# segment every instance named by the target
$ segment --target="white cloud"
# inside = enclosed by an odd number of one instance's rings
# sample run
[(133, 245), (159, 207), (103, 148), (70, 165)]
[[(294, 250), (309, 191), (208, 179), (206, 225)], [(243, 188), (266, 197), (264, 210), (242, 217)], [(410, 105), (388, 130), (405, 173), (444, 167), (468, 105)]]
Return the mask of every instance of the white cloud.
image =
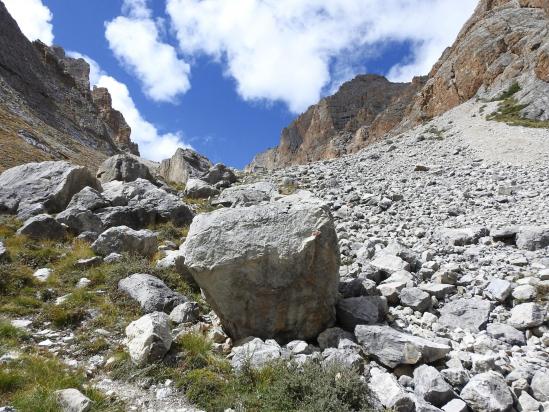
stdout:
[(458, 8), (455, 1), (449, 0), (234, 0), (167, 0), (167, 10), (177, 35), (181, 50), (189, 55), (206, 54), (226, 65), (226, 74), (236, 79), (238, 92), (245, 100), (281, 100), (294, 112), (299, 112), (318, 100), (323, 90), (330, 89), (335, 75), (337, 83), (342, 80), (337, 74), (356, 72), (353, 68), (357, 62), (349, 62), (349, 67), (340, 64), (359, 49), (365, 53), (391, 41), (412, 43), (413, 48), (409, 63), (394, 67), (389, 74), (393, 80), (410, 80), (413, 75), (426, 74), (446, 46), (450, 45), (460, 28), (472, 12), (478, 0), (461, 0)]
[(189, 90), (190, 86), (189, 78), (190, 72), (190, 66), (184, 61), (178, 58), (175, 48), (161, 40), (159, 23), (153, 20), (146, 0), (124, 0), (122, 11), (126, 15), (117, 17), (105, 25), (106, 29), (105, 34), (110, 48), (119, 61), (138, 77), (142, 84), (144, 93), (154, 101), (172, 101), (179, 95)]
[(31, 41), (39, 39), (44, 43), (48, 45), (52, 45), (54, 37), (53, 32), (53, 28), (51, 22), (53, 16), (49, 8), (44, 5), (41, 0), (2, 0), (11, 16), (15, 19), (24, 35)]
[(90, 65), (90, 82), (92, 86), (105, 87), (108, 89), (111, 95), (113, 108), (121, 112), (132, 130), (131, 135), (132, 141), (139, 144), (141, 156), (148, 159), (157, 161), (171, 157), (175, 152), (178, 147), (192, 148), (183, 141), (181, 132), (163, 134), (151, 123), (145, 120), (137, 108), (132, 98), (126, 85), (105, 73), (101, 68), (98, 63), (89, 57), (75, 52), (70, 52), (69, 55), (75, 58), (84, 58)]

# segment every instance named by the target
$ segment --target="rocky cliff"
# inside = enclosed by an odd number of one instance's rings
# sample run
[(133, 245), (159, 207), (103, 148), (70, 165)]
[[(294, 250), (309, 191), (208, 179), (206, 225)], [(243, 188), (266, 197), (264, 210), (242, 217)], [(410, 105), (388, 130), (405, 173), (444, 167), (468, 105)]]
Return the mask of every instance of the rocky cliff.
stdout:
[(49, 47), (38, 41), (31, 44), (22, 33), (0, 0), (0, 153), (0, 170), (29, 161), (68, 159), (76, 163), (95, 168), (108, 156), (124, 151), (138, 153), (137, 146), (130, 141), (130, 129), (121, 114), (112, 108), (109, 94), (105, 88), (90, 91), (89, 66), (84, 60), (67, 57), (61, 47)]
[(400, 128), (405, 128), (436, 116), (476, 96), (488, 100), (496, 98), (516, 83), (520, 89), (513, 95), (516, 105), (522, 106), (521, 117), (538, 120), (549, 120), (549, 0), (481, 0), (473, 15), (465, 25), (452, 46), (446, 50), (430, 72), (428, 81), (414, 100)]
[(421, 78), (414, 79), (413, 83), (392, 83), (382, 76), (369, 74), (358, 76), (342, 85), (338, 92), (321, 100), (318, 104), (314, 105), (283, 130), (279, 146), (258, 155), (249, 167), (260, 166), (258, 167), (272, 168), (336, 157), (357, 151), (370, 142), (375, 141), (397, 125), (401, 120), (407, 107), (423, 83)]
[(334, 157), (357, 151), (388, 134), (396, 135), (443, 113), (475, 97), (489, 101), (497, 98), (512, 90), (512, 98), (507, 107), (515, 117), (540, 121), (549, 121), (549, 0), (481, 0), (473, 15), (464, 26), (453, 45), (446, 50), (426, 78), (417, 78), (410, 84), (394, 84), (379, 76), (359, 76), (346, 84), (334, 95), (322, 100), (299, 117), (283, 131), (279, 146), (256, 156), (248, 168), (261, 167), (269, 169)]

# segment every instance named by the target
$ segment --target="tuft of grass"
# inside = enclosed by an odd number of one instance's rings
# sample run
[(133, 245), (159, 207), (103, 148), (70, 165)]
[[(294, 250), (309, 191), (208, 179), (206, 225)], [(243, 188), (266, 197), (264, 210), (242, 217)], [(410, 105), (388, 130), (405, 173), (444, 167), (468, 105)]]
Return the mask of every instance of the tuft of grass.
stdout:
[(197, 199), (186, 197), (184, 199), (184, 203), (191, 206), (193, 211), (198, 214), (204, 213), (208, 213), (218, 209), (220, 207), (211, 205), (210, 200), (208, 199)]
[(431, 138), (437, 140), (443, 140), (444, 138), (444, 130), (439, 129), (435, 126), (431, 126), (427, 131), (427, 133), (431, 134)]
[(521, 90), (521, 88), (518, 82), (514, 82), (508, 89), (498, 96), (490, 100), (492, 102), (499, 101), (503, 101), (510, 98)]
[(179, 227), (175, 226), (172, 222), (167, 222), (159, 225), (155, 225), (150, 229), (158, 233), (158, 237), (160, 242), (167, 241), (171, 241), (179, 244), (180, 238), (187, 236), (189, 230), (189, 226)]
[(525, 118), (521, 116), (522, 110), (528, 106), (526, 105), (518, 104), (515, 98), (508, 98), (499, 104), (497, 111), (487, 116), (487, 120), (503, 122), (511, 126), (520, 126), (534, 128), (549, 128), (549, 121), (544, 121)]
[(22, 343), (26, 342), (31, 336), (25, 331), (19, 328), (12, 326), (11, 323), (4, 321), (0, 321), (0, 356), (12, 349), (19, 349)]
[(511, 85), (509, 89), (503, 92), (502, 94), (491, 100), (492, 102), (496, 101), (500, 102), (496, 111), (487, 116), (487, 120), (494, 121), (503, 122), (511, 126), (520, 126), (532, 128), (549, 128), (549, 121), (545, 121), (530, 119), (522, 117), (521, 112), (528, 106), (524, 104), (519, 104), (513, 96), (522, 89), (520, 85), (516, 82)]

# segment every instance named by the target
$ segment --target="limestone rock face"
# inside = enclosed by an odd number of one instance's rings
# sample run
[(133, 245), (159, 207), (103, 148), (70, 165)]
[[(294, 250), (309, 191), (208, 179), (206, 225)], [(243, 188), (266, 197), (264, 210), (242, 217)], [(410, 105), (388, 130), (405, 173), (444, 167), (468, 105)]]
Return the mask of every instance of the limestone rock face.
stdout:
[(294, 199), (283, 202), (279, 201), (243, 208), (221, 209), (208, 214), (198, 215), (192, 222), (187, 239), (182, 248), (186, 264), (197, 283), (203, 290), (209, 303), (221, 319), (225, 331), (234, 339), (255, 336), (263, 339), (272, 338), (282, 341), (314, 338), (321, 332), (332, 325), (335, 319), (335, 307), (338, 281), (339, 251), (332, 218), (325, 205), (315, 200)]
[(190, 177), (196, 178), (201, 176), (207, 172), (212, 167), (212, 163), (205, 157), (190, 149), (186, 149), (178, 148), (175, 154), (169, 159), (163, 160), (159, 166), (158, 173), (165, 181), (174, 183), (185, 184)]
[(257, 167), (270, 169), (335, 157), (356, 151), (375, 141), (398, 124), (402, 118), (405, 109), (422, 84), (421, 80), (417, 79), (412, 83), (392, 83), (382, 76), (374, 75), (361, 75), (341, 86), (338, 92), (321, 100), (318, 104), (312, 106), (282, 131), (280, 143), (277, 147), (257, 156), (247, 168), (252, 169)]
[(126, 122), (121, 112), (117, 110), (113, 109), (111, 96), (107, 88), (101, 87), (95, 87), (92, 91), (92, 98), (99, 110), (100, 117), (112, 130), (114, 134), (113, 139), (120, 148), (132, 154), (139, 156), (139, 152), (137, 144), (133, 143), (130, 138), (131, 132), (131, 128)]
[(72, 196), (87, 186), (97, 189), (101, 188), (100, 184), (85, 167), (77, 166), (62, 161), (58, 162), (49, 161), (40, 163), (29, 163), (11, 168), (0, 175), (0, 213), (23, 214), (34, 214), (28, 210), (42, 210), (49, 213), (55, 213), (63, 210), (71, 200)]
[(414, 123), (439, 115), (477, 95), (487, 98), (492, 98), (498, 96), (515, 82), (519, 83), (521, 90), (515, 96), (519, 104), (528, 105), (522, 112), (523, 116), (534, 119), (545, 120), (549, 119), (549, 113), (546, 109), (549, 104), (548, 62), (549, 58), (549, 7), (547, 1), (541, 0), (532, 1), (526, 0), (481, 0), (472, 16), (463, 28), (453, 46), (447, 49), (431, 71), (427, 83), (415, 99), (411, 107), (405, 123)]
[(89, 65), (85, 60), (72, 58), (66, 55), (61, 47), (50, 47), (38, 41), (31, 43), (22, 33), (4, 5), (0, 2), (0, 115), (3, 127), (0, 137), (2, 152), (0, 159), (0, 171), (26, 162), (52, 160), (67, 160), (94, 169), (107, 157), (125, 150), (136, 152), (137, 148), (129, 139), (129, 129), (121, 114), (113, 110), (108, 99), (96, 99), (90, 90)]

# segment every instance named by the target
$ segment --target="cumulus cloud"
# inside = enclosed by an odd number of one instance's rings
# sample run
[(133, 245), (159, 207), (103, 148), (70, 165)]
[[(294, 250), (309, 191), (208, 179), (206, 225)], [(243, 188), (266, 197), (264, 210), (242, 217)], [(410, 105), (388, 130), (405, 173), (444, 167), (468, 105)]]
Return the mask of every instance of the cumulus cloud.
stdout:
[(24, 35), (31, 41), (39, 39), (44, 43), (48, 45), (52, 44), (54, 39), (53, 28), (51, 21), (53, 16), (49, 8), (44, 5), (41, 0), (2, 0), (11, 16), (15, 19)]
[[(189, 55), (204, 54), (212, 57), (226, 66), (226, 74), (236, 80), (238, 92), (245, 100), (277, 100), (285, 102), (293, 112), (299, 112), (318, 100), (323, 91), (332, 89), (334, 80), (341, 82), (341, 74), (353, 75), (357, 62), (348, 61), (350, 56), (368, 52), (390, 42), (409, 42), (412, 46), (412, 54), (407, 57), (407, 63), (395, 66), (388, 75), (394, 80), (410, 80), (413, 75), (426, 74), (445, 48), (453, 41), (459, 30), (473, 10), (478, 0), (461, 0), (458, 8), (452, 0), (241, 0), (237, 1), (215, 0), (167, 0), (167, 12), (171, 19), (181, 50)], [(348, 66), (341, 64), (347, 60)]]
[(105, 25), (105, 35), (110, 48), (119, 61), (131, 71), (140, 81), (147, 96), (156, 101), (173, 101), (178, 95), (186, 92), (190, 87), (189, 77), (190, 73), (190, 66), (184, 61), (178, 57), (175, 48), (161, 40), (160, 29), (160, 23), (153, 19), (146, 0), (124, 0), (122, 10), (125, 15), (117, 17)]
[(110, 76), (102, 70), (98, 63), (88, 56), (73, 52), (68, 53), (71, 57), (84, 59), (90, 64), (90, 82), (92, 86), (105, 87), (108, 89), (111, 95), (113, 108), (121, 112), (132, 130), (131, 135), (132, 141), (139, 144), (140, 152), (143, 157), (148, 159), (157, 161), (171, 157), (175, 152), (178, 147), (191, 148), (188, 144), (185, 143), (181, 132), (171, 133), (160, 133), (156, 127), (142, 116), (131, 96), (127, 86), (123, 83)]

